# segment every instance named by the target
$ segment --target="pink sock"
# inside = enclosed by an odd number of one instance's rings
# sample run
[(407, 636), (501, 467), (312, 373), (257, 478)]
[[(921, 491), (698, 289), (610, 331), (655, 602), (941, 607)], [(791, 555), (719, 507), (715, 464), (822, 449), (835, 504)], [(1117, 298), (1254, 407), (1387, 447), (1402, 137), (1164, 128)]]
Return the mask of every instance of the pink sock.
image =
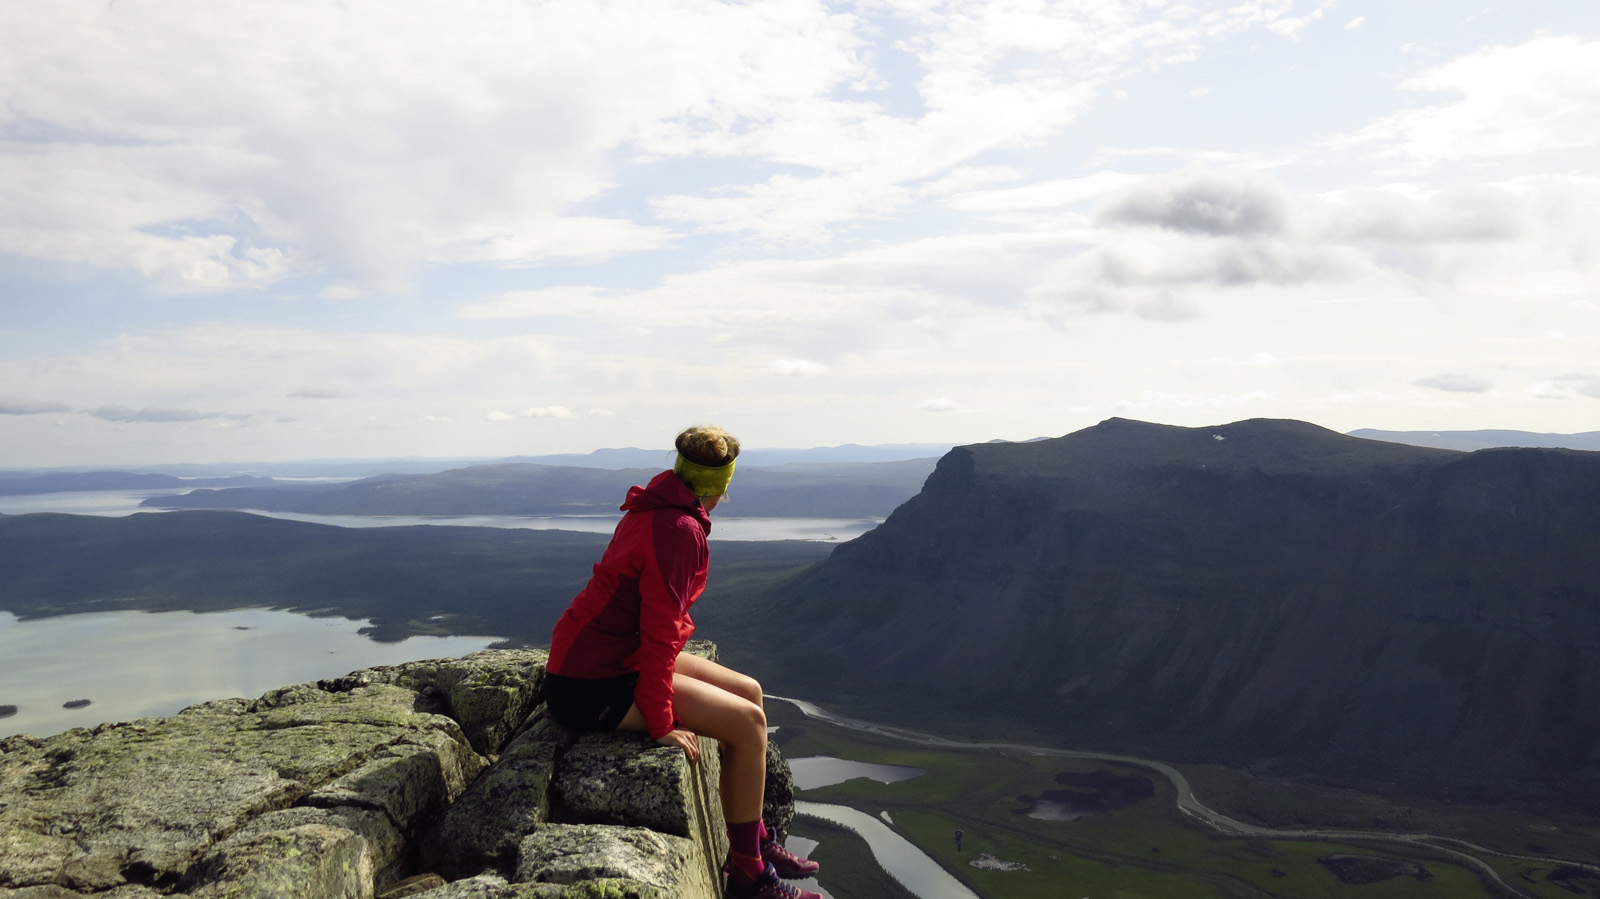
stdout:
[(761, 842), (764, 843), (772, 837), (764, 823), (764, 819), (758, 820), (759, 828), (759, 837)]
[(762, 822), (758, 819), (750, 822), (728, 823), (727, 828), (730, 845), (730, 861), (751, 878), (759, 877), (765, 869), (760, 849)]

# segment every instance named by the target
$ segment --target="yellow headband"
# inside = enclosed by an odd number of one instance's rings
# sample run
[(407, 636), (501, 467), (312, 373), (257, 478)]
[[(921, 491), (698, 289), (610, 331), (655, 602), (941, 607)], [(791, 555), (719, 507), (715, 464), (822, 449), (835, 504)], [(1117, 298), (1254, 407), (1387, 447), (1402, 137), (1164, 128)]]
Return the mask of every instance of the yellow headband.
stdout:
[(680, 454), (674, 466), (673, 470), (688, 486), (693, 494), (698, 497), (720, 496), (726, 492), (735, 468), (735, 461), (731, 460), (724, 465), (716, 467), (702, 466), (687, 459)]

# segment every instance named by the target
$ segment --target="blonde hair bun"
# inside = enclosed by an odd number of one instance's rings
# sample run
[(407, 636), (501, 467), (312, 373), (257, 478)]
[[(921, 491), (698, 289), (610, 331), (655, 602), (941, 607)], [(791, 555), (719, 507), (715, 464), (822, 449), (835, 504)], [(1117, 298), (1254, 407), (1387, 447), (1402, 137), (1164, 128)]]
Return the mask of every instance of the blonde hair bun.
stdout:
[(675, 445), (677, 452), (689, 461), (705, 467), (719, 467), (732, 461), (738, 456), (740, 449), (738, 440), (720, 428), (713, 426), (695, 426), (685, 430), (676, 437)]

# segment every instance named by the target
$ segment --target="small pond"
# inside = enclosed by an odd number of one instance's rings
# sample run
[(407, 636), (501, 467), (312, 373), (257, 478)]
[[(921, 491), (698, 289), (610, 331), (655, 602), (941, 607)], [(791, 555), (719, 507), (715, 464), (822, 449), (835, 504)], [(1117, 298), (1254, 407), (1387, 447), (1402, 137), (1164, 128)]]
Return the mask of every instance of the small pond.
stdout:
[(802, 790), (813, 789), (840, 783), (856, 778), (865, 778), (888, 784), (911, 779), (926, 774), (926, 769), (917, 767), (875, 764), (835, 758), (828, 756), (814, 756), (789, 760), (795, 787)]
[(1097, 771), (1092, 773), (1064, 772), (1056, 774), (1055, 781), (1069, 789), (1043, 791), (1039, 796), (1022, 795), (1017, 799), (1026, 806), (1013, 813), (1047, 821), (1071, 821), (1128, 806), (1154, 795), (1155, 787), (1152, 781), (1136, 774), (1120, 775), (1107, 771)]

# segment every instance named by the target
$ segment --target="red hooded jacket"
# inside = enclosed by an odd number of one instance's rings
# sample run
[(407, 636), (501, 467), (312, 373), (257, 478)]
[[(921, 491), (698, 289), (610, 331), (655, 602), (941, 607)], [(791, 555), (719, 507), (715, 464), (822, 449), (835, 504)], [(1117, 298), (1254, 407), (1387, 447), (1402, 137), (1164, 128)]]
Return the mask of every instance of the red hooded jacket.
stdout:
[(621, 508), (625, 513), (590, 580), (555, 625), (547, 670), (561, 676), (597, 679), (639, 672), (634, 701), (644, 716), (650, 737), (658, 739), (674, 729), (672, 677), (677, 656), (695, 629), (688, 610), (703, 592), (707, 580), (709, 516), (681, 479), (669, 469), (656, 476), (647, 487), (631, 487)]

